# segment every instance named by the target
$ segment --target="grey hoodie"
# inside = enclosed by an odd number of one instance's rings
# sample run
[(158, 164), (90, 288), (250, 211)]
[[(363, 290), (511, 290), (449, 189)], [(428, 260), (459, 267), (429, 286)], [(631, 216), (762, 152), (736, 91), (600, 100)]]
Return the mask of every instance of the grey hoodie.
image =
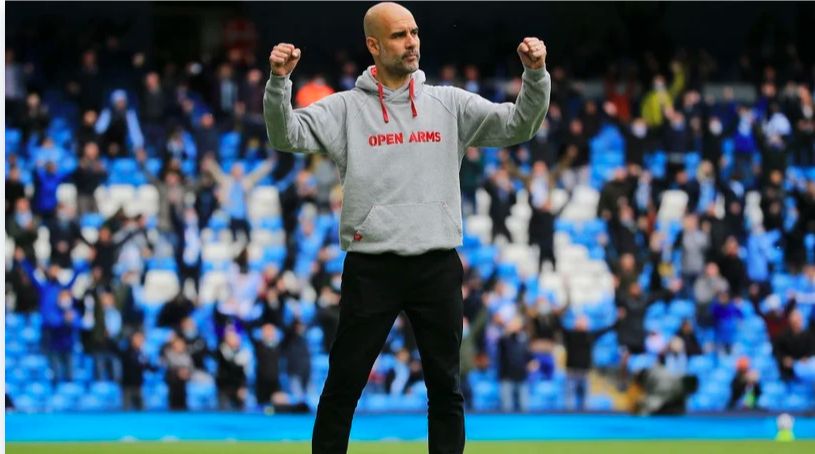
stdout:
[(271, 75), (264, 92), (264, 115), (268, 136), (273, 147), (282, 151), (326, 154), (337, 164), (344, 193), (340, 232), (340, 245), (342, 250), (367, 253), (393, 252), (402, 255), (417, 255), (433, 249), (452, 249), (462, 244), (462, 223), (459, 169), (468, 146), (506, 146), (527, 141), (538, 131), (549, 105), (551, 80), (545, 67), (537, 70), (525, 69), (521, 91), (515, 103), (492, 103), (477, 95), (458, 88), (425, 85), (425, 74), (420, 70), (414, 72), (409, 83), (395, 91), (383, 86), (375, 78), (376, 68), (371, 66), (358, 78), (354, 89), (330, 95), (304, 108), (291, 109), (292, 84), (288, 76)]

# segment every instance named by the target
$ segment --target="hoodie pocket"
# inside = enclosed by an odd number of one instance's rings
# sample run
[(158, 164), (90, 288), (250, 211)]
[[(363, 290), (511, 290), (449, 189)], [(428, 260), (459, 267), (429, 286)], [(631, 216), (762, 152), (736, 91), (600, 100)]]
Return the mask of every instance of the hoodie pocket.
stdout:
[(354, 242), (353, 250), (364, 250), (372, 248), (397, 251), (405, 253), (416, 252), (428, 247), (433, 248), (455, 247), (461, 233), (461, 228), (454, 218), (446, 202), (437, 201), (419, 203), (374, 205), (362, 223), (356, 229), (360, 237), (359, 241)]

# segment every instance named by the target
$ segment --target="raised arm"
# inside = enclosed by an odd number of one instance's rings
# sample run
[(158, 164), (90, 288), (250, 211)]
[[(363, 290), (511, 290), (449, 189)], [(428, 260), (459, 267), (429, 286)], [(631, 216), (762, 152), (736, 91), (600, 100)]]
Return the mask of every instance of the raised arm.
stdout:
[(334, 159), (346, 146), (345, 133), (345, 119), (347, 110), (344, 97), (340, 94), (330, 95), (304, 108), (291, 109), (292, 85), (290, 75), (300, 58), (301, 50), (288, 43), (280, 43), (274, 47), (270, 55), (271, 74), (265, 88), (263, 103), (264, 118), (269, 139), (273, 147), (281, 151), (308, 153), (321, 153), (328, 154)]
[(459, 140), (466, 146), (506, 146), (527, 141), (537, 132), (548, 110), (551, 90), (551, 78), (545, 67), (546, 47), (543, 42), (536, 38), (525, 38), (517, 50), (524, 67), (521, 89), (515, 103), (493, 103), (477, 95), (461, 90), (455, 90), (459, 97)]

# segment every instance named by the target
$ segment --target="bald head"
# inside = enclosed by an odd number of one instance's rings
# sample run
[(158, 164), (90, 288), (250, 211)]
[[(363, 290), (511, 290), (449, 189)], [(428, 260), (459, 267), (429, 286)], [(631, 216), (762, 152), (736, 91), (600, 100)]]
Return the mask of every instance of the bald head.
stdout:
[(418, 33), (418, 27), (410, 11), (401, 5), (391, 2), (382, 2), (373, 6), (366, 12), (363, 23), (366, 45), (374, 60), (380, 73), (384, 79), (394, 79), (399, 82), (418, 69), (420, 43)]
[(413, 17), (409, 10), (396, 3), (390, 2), (383, 2), (375, 5), (368, 9), (364, 17), (363, 25), (365, 36), (380, 39), (382, 35), (385, 24), (402, 19), (406, 17), (413, 19)]

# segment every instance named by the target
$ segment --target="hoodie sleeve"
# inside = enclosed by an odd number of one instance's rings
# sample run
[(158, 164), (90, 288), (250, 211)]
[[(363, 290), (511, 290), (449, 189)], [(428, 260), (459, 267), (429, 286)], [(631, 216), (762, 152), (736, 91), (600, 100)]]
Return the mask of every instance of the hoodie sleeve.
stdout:
[(459, 140), (465, 146), (506, 146), (530, 140), (538, 130), (548, 110), (551, 90), (551, 78), (545, 66), (539, 69), (525, 68), (522, 78), (522, 86), (515, 103), (493, 103), (476, 94), (457, 89), (459, 110), (458, 120), (459, 124)]
[(266, 85), (263, 100), (265, 122), (269, 139), (274, 148), (281, 151), (305, 153), (320, 153), (327, 154), (334, 159), (345, 147), (345, 127), (346, 107), (344, 99), (340, 94), (332, 94), (304, 108), (293, 109), (291, 105), (292, 91), (292, 83), (289, 76), (279, 76), (272, 74)]

